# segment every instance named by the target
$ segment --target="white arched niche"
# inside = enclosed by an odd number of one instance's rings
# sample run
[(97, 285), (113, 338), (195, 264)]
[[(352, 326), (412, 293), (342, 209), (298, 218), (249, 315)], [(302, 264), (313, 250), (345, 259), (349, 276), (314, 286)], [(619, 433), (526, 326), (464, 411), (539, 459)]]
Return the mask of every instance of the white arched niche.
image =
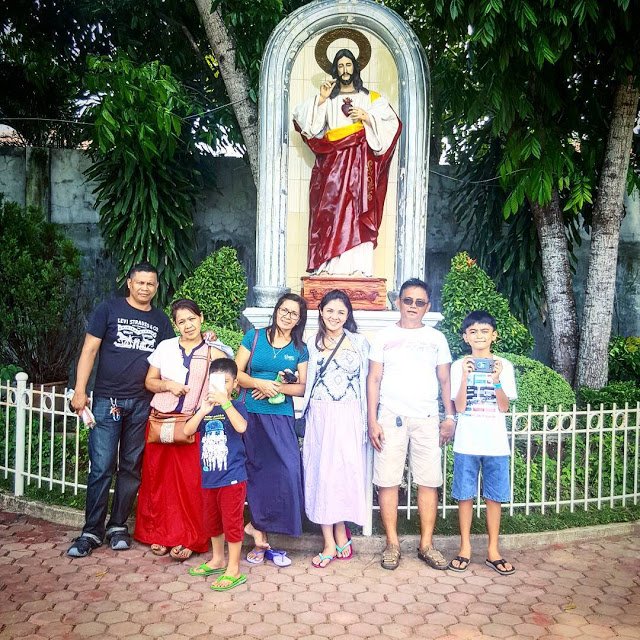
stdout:
[(272, 308), (280, 295), (287, 290), (287, 228), (289, 200), (289, 147), (291, 131), (290, 106), (291, 71), (297, 56), (309, 41), (328, 31), (340, 27), (358, 29), (384, 44), (393, 59), (397, 72), (397, 110), (404, 127), (397, 149), (395, 237), (395, 249), (393, 282), (387, 284), (397, 290), (402, 282), (410, 277), (424, 278), (425, 268), (429, 146), (429, 73), (424, 51), (416, 36), (404, 20), (393, 11), (370, 0), (318, 0), (302, 7), (290, 15), (277, 26), (268, 41), (262, 63), (259, 111), (259, 131), (260, 153), (257, 224), (257, 255), (255, 295), (257, 307)]

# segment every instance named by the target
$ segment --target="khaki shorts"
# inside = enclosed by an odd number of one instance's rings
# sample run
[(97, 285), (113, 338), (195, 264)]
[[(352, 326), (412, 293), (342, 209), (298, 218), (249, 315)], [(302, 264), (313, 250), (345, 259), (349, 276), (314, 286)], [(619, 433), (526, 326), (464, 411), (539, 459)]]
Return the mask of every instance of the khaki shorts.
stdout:
[[(428, 487), (439, 487), (443, 484), (439, 425), (439, 416), (431, 416), (424, 418), (414, 418), (396, 415), (380, 405), (378, 413), (378, 420), (383, 430), (384, 438), (382, 452), (374, 451), (374, 462), (373, 483), (380, 487), (391, 487), (401, 485), (408, 449), (410, 454), (410, 467), (413, 483)], [(398, 416), (402, 422), (402, 426), (396, 426)]]

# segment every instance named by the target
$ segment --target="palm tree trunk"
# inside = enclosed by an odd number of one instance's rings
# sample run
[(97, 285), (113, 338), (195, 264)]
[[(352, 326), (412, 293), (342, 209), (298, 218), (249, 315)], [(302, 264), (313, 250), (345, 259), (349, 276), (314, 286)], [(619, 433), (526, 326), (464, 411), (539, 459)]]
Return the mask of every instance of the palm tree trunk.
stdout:
[(543, 279), (551, 332), (552, 360), (552, 367), (571, 384), (574, 379), (578, 348), (578, 331), (576, 307), (573, 289), (568, 247), (564, 224), (557, 191), (553, 190), (552, 201), (545, 205), (530, 202), (541, 247)]
[(617, 88), (613, 102), (611, 123), (599, 183), (597, 200), (593, 212), (589, 269), (587, 279), (576, 379), (577, 385), (599, 389), (608, 382), (608, 343), (610, 338), (615, 290), (619, 236), (623, 207), (623, 199), (631, 150), (633, 130), (638, 112), (638, 102), (640, 98), (640, 89), (634, 84), (635, 78), (631, 75)]
[(218, 8), (211, 13), (211, 0), (195, 0), (210, 45), (217, 62), (242, 135), (254, 181), (257, 187), (258, 181), (258, 113), (257, 106), (249, 97), (250, 84), (246, 73), (236, 65), (236, 45), (234, 39), (228, 31)]

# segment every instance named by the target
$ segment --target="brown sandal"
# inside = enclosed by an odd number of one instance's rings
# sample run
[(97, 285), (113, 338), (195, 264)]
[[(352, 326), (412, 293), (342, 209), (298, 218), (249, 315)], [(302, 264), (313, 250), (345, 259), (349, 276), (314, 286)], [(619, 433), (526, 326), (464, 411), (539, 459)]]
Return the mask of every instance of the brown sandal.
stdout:
[(182, 545), (177, 545), (171, 549), (170, 553), (171, 557), (179, 562), (183, 562), (190, 558), (193, 552), (192, 550)]
[(418, 549), (418, 558), (422, 560), (432, 568), (438, 570), (444, 570), (448, 568), (449, 564), (442, 554), (435, 547), (431, 546), (423, 549)]
[(399, 561), (401, 556), (400, 545), (387, 545), (382, 554), (381, 562), (381, 566), (385, 569), (391, 570), (395, 570), (399, 565)]
[(167, 547), (163, 545), (154, 543), (155, 544), (151, 544), (150, 549), (153, 554), (158, 556), (162, 556), (166, 555), (169, 551), (168, 547)]

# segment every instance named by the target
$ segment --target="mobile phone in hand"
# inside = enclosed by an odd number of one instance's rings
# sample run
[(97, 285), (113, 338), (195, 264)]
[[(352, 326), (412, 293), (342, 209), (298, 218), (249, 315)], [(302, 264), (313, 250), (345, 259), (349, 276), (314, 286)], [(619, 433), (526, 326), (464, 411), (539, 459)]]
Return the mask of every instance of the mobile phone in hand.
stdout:
[(288, 384), (293, 384), (298, 382), (298, 379), (296, 375), (293, 371), (289, 369), (285, 369), (283, 372), (284, 376), (283, 381)]
[(215, 372), (209, 374), (209, 390), (212, 391), (216, 390), (221, 391), (225, 391), (225, 377), (224, 373), (220, 372)]

